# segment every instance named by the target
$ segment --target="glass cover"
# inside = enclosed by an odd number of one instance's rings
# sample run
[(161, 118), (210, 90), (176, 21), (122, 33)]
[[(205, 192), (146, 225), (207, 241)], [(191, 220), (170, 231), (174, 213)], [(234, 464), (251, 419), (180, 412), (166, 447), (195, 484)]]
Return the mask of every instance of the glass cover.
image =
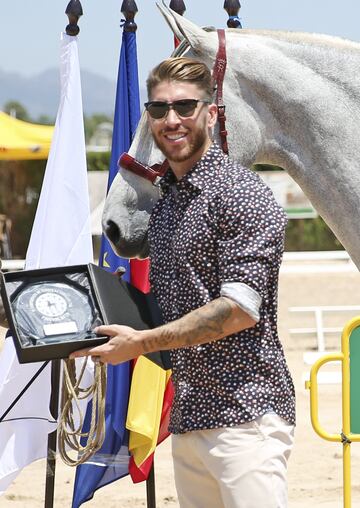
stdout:
[(103, 323), (99, 311), (96, 306), (88, 276), (84, 273), (71, 273), (73, 274), (49, 275), (41, 279), (7, 282), (7, 289), (10, 299), (19, 337), (23, 347), (37, 345), (83, 340), (97, 336), (92, 330)]

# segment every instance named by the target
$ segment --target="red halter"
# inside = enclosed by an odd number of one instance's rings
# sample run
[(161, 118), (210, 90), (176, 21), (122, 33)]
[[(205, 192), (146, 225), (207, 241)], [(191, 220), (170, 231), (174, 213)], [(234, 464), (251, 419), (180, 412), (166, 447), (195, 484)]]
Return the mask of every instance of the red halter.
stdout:
[[(216, 100), (218, 111), (219, 132), (221, 141), (221, 146), (224, 153), (228, 154), (227, 131), (225, 125), (226, 120), (225, 111), (225, 106), (223, 100), (223, 83), (226, 70), (227, 61), (226, 52), (226, 38), (224, 29), (219, 29), (218, 32), (219, 45), (213, 70), (213, 78), (216, 83)], [(156, 164), (151, 167), (141, 163), (125, 152), (120, 157), (118, 165), (148, 180), (157, 186), (161, 177), (163, 177), (170, 166), (166, 158), (162, 164)]]

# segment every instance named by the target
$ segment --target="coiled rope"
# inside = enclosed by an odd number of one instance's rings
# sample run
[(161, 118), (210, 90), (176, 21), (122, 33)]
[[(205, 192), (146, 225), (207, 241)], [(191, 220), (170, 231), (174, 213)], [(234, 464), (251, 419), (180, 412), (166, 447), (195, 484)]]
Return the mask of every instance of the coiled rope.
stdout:
[[(87, 365), (88, 357), (87, 356), (83, 363), (78, 379), (77, 380), (75, 360), (66, 359), (63, 363), (62, 401), (61, 405), (62, 409), (59, 420), (58, 431), (58, 439), (59, 453), (63, 461), (70, 466), (76, 466), (85, 462), (97, 451), (101, 448), (105, 438), (105, 408), (106, 380), (107, 376), (106, 365), (98, 361), (94, 362), (94, 381), (92, 385), (87, 388), (81, 388), (80, 385)], [(80, 406), (79, 401), (87, 398), (92, 396), (92, 410), (90, 427), (88, 432), (83, 432), (84, 416)], [(74, 459), (69, 455), (67, 447), (78, 453), (78, 458)], [(79, 422), (76, 428), (74, 417), (74, 407), (75, 405), (79, 418)], [(79, 440), (86, 437), (86, 444), (84, 447)]]

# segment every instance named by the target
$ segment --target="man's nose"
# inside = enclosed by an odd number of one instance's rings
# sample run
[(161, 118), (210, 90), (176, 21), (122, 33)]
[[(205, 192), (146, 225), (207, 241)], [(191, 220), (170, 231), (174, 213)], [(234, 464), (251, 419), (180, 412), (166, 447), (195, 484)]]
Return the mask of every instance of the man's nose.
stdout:
[(170, 108), (166, 116), (166, 124), (170, 126), (177, 125), (182, 122), (181, 121), (179, 117), (173, 108)]

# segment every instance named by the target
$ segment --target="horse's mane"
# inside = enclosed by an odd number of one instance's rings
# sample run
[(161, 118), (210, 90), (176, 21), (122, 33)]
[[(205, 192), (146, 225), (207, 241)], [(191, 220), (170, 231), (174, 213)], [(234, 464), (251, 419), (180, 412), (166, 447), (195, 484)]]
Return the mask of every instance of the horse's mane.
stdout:
[(360, 51), (360, 43), (356, 42), (336, 36), (333, 36), (325, 34), (321, 34), (305, 32), (280, 31), (272, 30), (266, 30), (230, 29), (227, 31), (237, 36), (254, 35), (264, 36), (278, 40), (283, 40), (295, 43), (306, 43), (313, 45), (327, 46), (331, 48), (354, 49)]
[[(247, 35), (262, 36), (273, 39), (278, 41), (281, 40), (297, 44), (307, 44), (316, 46), (327, 47), (330, 49), (334, 49), (353, 50), (360, 51), (360, 43), (356, 42), (336, 36), (332, 36), (324, 34), (311, 33), (307, 32), (298, 32), (274, 30), (248, 29), (234, 29), (227, 29), (226, 32), (237, 37), (243, 37)], [(181, 56), (191, 45), (184, 39), (175, 51), (172, 56)], [(203, 27), (204, 31), (211, 32), (217, 31), (215, 27)]]

